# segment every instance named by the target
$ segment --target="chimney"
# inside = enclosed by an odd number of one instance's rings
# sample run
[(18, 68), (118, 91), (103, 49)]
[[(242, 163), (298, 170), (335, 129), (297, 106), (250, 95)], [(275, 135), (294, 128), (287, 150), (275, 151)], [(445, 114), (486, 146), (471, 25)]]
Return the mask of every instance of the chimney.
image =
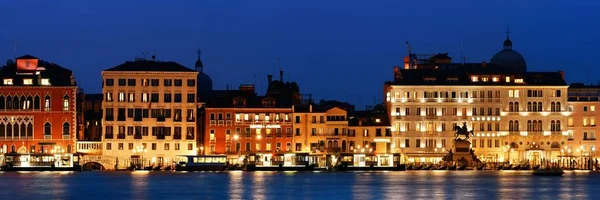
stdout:
[(312, 113), (312, 110), (313, 106), (311, 105), (309, 105), (309, 112)]
[(268, 79), (268, 80), (269, 85), (272, 81), (273, 75), (267, 75)]
[(393, 71), (394, 69), (394, 80), (396, 80), (400, 79), (400, 76), (399, 71), (400, 73), (399, 68), (399, 66), (394, 66)]
[(561, 78), (562, 79), (564, 80), (564, 71), (560, 70), (559, 71)]
[(485, 68), (487, 64), (485, 61), (482, 61), (482, 67)]
[(284, 83), (283, 82), (283, 74), (284, 74), (283, 70), (280, 70), (280, 82)]

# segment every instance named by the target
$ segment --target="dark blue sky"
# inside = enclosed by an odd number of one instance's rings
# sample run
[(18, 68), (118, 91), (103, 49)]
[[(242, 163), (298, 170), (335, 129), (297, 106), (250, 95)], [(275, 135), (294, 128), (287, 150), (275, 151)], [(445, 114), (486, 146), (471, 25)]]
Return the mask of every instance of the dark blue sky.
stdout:
[(565, 70), (568, 82), (587, 81), (586, 69), (589, 69), (589, 82), (598, 82), (596, 75), (600, 70), (596, 68), (600, 31), (597, 25), (600, 18), (600, 1), (486, 1), (464, 0), (459, 4), (454, 1), (363, 1), (341, 0), (296, 1), (270, 0), (253, 1), (213, 0), (170, 1), (156, 0), (122, 1), (62, 0), (50, 1), (2, 0), (0, 4), (0, 57), (5, 60), (13, 57), (13, 45), (16, 41), (16, 55), (30, 54), (74, 70), (78, 83), (89, 93), (101, 92), (101, 71), (142, 55), (141, 52), (156, 52), (159, 60), (176, 61), (191, 68), (196, 59), (196, 49), (201, 47), (206, 71), (213, 79), (215, 89), (225, 89), (227, 84), (238, 86), (242, 83), (255, 83), (260, 90), (260, 81), (266, 82), (266, 74), (274, 74), (278, 78), (277, 56), (281, 58), (285, 79), (299, 82), (302, 93), (311, 93), (317, 98), (337, 99), (361, 105), (372, 104), (375, 96), (380, 101), (384, 81), (392, 79), (392, 66), (401, 64), (407, 52), (405, 41), (409, 39), (415, 52), (424, 53), (447, 52), (459, 62), (462, 41), (467, 62), (488, 61), (502, 47), (506, 26), (510, 26), (514, 49), (523, 54), (530, 70), (545, 71)]

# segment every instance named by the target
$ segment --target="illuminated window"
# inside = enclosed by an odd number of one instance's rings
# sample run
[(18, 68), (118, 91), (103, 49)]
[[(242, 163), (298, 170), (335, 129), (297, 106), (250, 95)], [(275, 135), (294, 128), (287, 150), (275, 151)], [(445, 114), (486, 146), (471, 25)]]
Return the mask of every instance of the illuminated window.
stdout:
[(591, 106), (590, 107), (590, 111), (593, 112), (595, 111), (595, 106), (593, 105)]
[(108, 92), (106, 94), (106, 101), (108, 102), (112, 102), (113, 101), (112, 97), (112, 93)]
[(506, 76), (505, 78), (505, 82), (509, 83), (511, 79), (509, 76)]
[(118, 94), (118, 102), (125, 102), (125, 93), (121, 92)]
[(69, 111), (69, 96), (67, 95), (66, 94), (63, 98), (63, 111)]
[(33, 85), (33, 79), (23, 79), (23, 84), (26, 85)]
[(517, 98), (519, 97), (519, 90), (514, 90), (514, 97)]
[(472, 81), (473, 82), (478, 82), (478, 77), (477, 76), (473, 76), (471, 77)]
[(5, 79), (3, 80), (4, 84), (5, 85), (13, 85), (13, 79)]
[(257, 121), (259, 120), (259, 114), (255, 114), (255, 118), (254, 116), (256, 122)]
[(508, 93), (509, 98), (510, 97), (514, 97), (514, 90), (509, 90)]
[(376, 119), (375, 121), (376, 123), (380, 123), (381, 122), (380, 119)]
[(50, 84), (49, 79), (42, 79), (41, 81), (41, 85), (49, 86)]
[(128, 97), (129, 102), (135, 102), (135, 95), (136, 94), (132, 93), (127, 94), (129, 95), (129, 99)]
[(142, 102), (148, 102), (149, 100), (149, 94), (147, 93), (142, 93)]
[(497, 77), (493, 77), (492, 80), (494, 82), (499, 82), (499, 78)]
[(50, 101), (50, 97), (49, 96), (45, 96), (44, 109), (46, 111), (50, 111), (51, 107)]
[(523, 83), (524, 82), (523, 79), (515, 79), (515, 83)]
[(245, 121), (249, 121), (249, 114), (244, 114), (244, 119)]
[(488, 79), (490, 78), (486, 77), (482, 77), (482, 81), (484, 82), (488, 82)]

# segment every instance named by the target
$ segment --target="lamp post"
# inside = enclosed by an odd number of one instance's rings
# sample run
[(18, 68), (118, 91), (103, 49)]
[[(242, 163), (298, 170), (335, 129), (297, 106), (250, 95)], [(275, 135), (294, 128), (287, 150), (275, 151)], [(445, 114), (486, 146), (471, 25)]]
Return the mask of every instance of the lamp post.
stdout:
[(202, 146), (200, 146), (200, 152), (202, 156), (205, 154), (204, 151), (204, 147)]

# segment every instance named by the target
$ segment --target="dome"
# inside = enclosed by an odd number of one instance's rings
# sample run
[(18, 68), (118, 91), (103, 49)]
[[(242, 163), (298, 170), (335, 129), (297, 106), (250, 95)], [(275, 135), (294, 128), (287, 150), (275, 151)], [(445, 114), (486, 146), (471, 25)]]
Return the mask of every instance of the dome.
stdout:
[(491, 59), (490, 63), (495, 64), (501, 67), (504, 67), (511, 68), (518, 72), (526, 72), (527, 70), (526, 63), (524, 58), (521, 54), (516, 51), (512, 50), (512, 42), (511, 40), (507, 38), (503, 43), (504, 49), (496, 53)]
[(197, 85), (197, 92), (199, 93), (203, 91), (209, 91), (213, 89), (213, 85), (212, 80), (209, 75), (203, 72), (203, 64), (200, 58), (202, 52), (198, 49), (198, 58), (196, 62), (195, 63), (195, 70), (200, 73), (198, 73), (196, 87)]
[(213, 89), (213, 85), (212, 80), (208, 74), (201, 72), (200, 71), (197, 77), (197, 91), (200, 92), (205, 91), (209, 91)]

